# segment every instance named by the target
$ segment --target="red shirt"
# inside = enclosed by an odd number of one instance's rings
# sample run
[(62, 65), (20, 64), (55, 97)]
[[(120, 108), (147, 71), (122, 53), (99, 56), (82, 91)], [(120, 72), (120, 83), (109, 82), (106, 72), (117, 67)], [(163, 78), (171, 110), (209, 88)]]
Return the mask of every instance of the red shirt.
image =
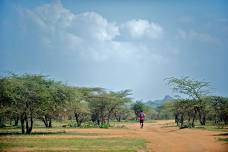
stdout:
[(140, 112), (139, 115), (139, 120), (144, 120), (145, 116), (143, 112)]

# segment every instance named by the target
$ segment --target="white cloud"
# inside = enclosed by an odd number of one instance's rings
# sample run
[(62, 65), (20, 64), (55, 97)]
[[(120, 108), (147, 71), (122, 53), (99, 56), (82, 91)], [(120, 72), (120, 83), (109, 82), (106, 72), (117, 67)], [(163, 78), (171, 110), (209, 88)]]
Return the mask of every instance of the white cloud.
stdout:
[(94, 12), (88, 12), (77, 14), (72, 13), (71, 11), (64, 8), (61, 3), (55, 3), (53, 4), (47, 4), (43, 6), (37, 8), (35, 11), (31, 10), (26, 10), (26, 13), (34, 22), (36, 24), (46, 32), (57, 32), (62, 31), (74, 34), (78, 37), (85, 39), (90, 39), (103, 41), (106, 40), (111, 40), (116, 36), (119, 34), (119, 30), (117, 26), (113, 23), (110, 23), (104, 18), (100, 15)]
[[(162, 56), (150, 50), (154, 50), (149, 48), (148, 42), (144, 41), (145, 39), (152, 40), (161, 38), (164, 29), (159, 25), (150, 21), (141, 19), (128, 21), (118, 25), (116, 23), (108, 21), (106, 18), (95, 12), (74, 13), (63, 7), (60, 1), (56, 3), (48, 4), (39, 7), (34, 10), (23, 9), (23, 17), (25, 22), (33, 24), (33, 26), (29, 25), (27, 26), (33, 28), (29, 30), (38, 30), (38, 34), (43, 44), (55, 51), (60, 50), (71, 56), (76, 56), (83, 60), (106, 61), (110, 59), (120, 62), (128, 60), (135, 60), (140, 61), (145, 60), (152, 60), (160, 64)], [(126, 41), (122, 41), (119, 37), (123, 37)]]
[(159, 25), (155, 23), (151, 22), (150, 22), (147, 20), (137, 19), (139, 20), (132, 20), (128, 21), (121, 26), (121, 29), (124, 35), (134, 39), (140, 39), (144, 38), (155, 39), (161, 38), (163, 32), (163, 28)]
[(113, 23), (108, 22), (105, 18), (98, 14), (94, 12), (87, 12), (83, 13), (75, 15), (74, 21), (73, 21), (71, 29), (73, 33), (77, 34), (81, 37), (86, 38), (91, 38), (94, 40), (103, 41), (107, 40), (111, 40), (117, 36), (118, 34), (119, 36), (119, 28)]

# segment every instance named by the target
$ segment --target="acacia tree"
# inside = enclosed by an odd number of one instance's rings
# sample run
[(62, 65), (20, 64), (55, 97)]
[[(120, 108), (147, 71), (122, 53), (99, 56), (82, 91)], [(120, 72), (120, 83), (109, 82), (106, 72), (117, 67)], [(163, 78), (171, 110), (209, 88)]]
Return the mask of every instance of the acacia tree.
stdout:
[(11, 99), (7, 96), (6, 91), (5, 89), (7, 89), (4, 87), (8, 85), (7, 77), (1, 77), (0, 80), (0, 127), (4, 127), (5, 125), (5, 120), (7, 117), (9, 112), (10, 113), (14, 114), (16, 113), (11, 110), (12, 108), (12, 103)]
[[(157, 119), (165, 119), (165, 120), (169, 119), (173, 119), (173, 109), (174, 105), (173, 101), (170, 101), (163, 103), (161, 106), (157, 107)], [(152, 111), (153, 109), (155, 114), (156, 112), (151, 106), (149, 110)]]
[(214, 112), (214, 116), (215, 124), (221, 125), (220, 124), (222, 123), (226, 125), (228, 124), (228, 99), (227, 97), (215, 96), (211, 96), (213, 97), (208, 97), (211, 99), (213, 112)]
[(73, 87), (68, 87), (67, 90), (67, 98), (66, 107), (67, 111), (71, 114), (72, 112), (74, 116), (78, 127), (80, 127), (83, 122), (89, 119), (90, 111), (88, 106), (88, 102), (86, 101), (87, 97), (87, 96), (91, 90), (90, 89)]
[(115, 115), (118, 110), (118, 109), (122, 109), (123, 105), (125, 105), (127, 103), (131, 102), (131, 98), (127, 97), (130, 95), (131, 95), (131, 90), (122, 90), (124, 91), (115, 92), (111, 92), (109, 93), (109, 97), (110, 101), (109, 104), (107, 108), (107, 120), (109, 125), (110, 118)]
[(108, 92), (103, 90), (98, 92), (91, 97), (89, 102), (89, 106), (91, 110), (92, 116), (92, 121), (97, 122), (97, 124), (102, 126), (106, 124), (110, 125), (109, 124), (110, 119), (115, 115), (116, 108), (117, 109), (121, 108), (121, 106), (131, 101), (131, 98), (127, 97), (130, 95), (131, 90), (127, 90), (116, 92)]
[(44, 90), (47, 95), (45, 99), (39, 107), (39, 119), (40, 119), (44, 122), (45, 126), (45, 127), (50, 128), (52, 127), (52, 119), (56, 116), (63, 111), (63, 108), (67, 98), (67, 94), (66, 90), (67, 86), (66, 86), (60, 82), (56, 82), (52, 80), (46, 80), (44, 84), (45, 86), (45, 90)]
[[(173, 91), (187, 95), (197, 104), (194, 104), (193, 117), (195, 119), (197, 112), (199, 116), (199, 120), (201, 125), (205, 125), (206, 121), (206, 119), (205, 102), (203, 102), (202, 97), (207, 95), (208, 93), (209, 95), (209, 82), (205, 82), (191, 79), (190, 77), (187, 77), (179, 78), (172, 77), (170, 78), (165, 79), (168, 80), (168, 85), (172, 87)], [(193, 125), (194, 127), (194, 123), (193, 121)]]
[(8, 77), (7, 78), (7, 84), (4, 85), (4, 96), (9, 99), (10, 99), (11, 103), (11, 108), (12, 112), (15, 112), (20, 118), (22, 133), (25, 133), (30, 134), (32, 131), (34, 118), (38, 115), (39, 107), (45, 99), (47, 94), (45, 92), (44, 77), (40, 75), (29, 75), (25, 74), (20, 76), (16, 75), (12, 75)]
[(129, 109), (129, 105), (125, 104), (127, 105), (124, 105), (120, 106), (114, 110), (114, 118), (119, 122), (121, 122), (121, 120), (125, 120), (130, 116), (131, 112), (130, 107)]
[(188, 99), (179, 99), (173, 102), (173, 107), (175, 108), (173, 108), (175, 119), (175, 121), (180, 128), (190, 127), (194, 127), (195, 117), (194, 104), (196, 103), (194, 103), (195, 101)]
[(140, 112), (145, 110), (145, 104), (141, 101), (135, 101), (137, 102), (133, 103), (131, 108), (134, 112), (136, 117), (136, 121), (138, 118), (139, 111)]

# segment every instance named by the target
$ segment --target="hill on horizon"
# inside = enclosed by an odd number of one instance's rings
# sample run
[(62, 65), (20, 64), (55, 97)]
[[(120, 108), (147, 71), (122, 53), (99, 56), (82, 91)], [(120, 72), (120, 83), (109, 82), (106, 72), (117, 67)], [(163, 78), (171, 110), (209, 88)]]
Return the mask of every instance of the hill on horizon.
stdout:
[(166, 102), (171, 101), (169, 100), (175, 99), (169, 95), (166, 95), (166, 97), (165, 95), (163, 99), (159, 99), (155, 100), (154, 101), (150, 100), (146, 102), (146, 105), (148, 105), (152, 107), (158, 107), (162, 105)]

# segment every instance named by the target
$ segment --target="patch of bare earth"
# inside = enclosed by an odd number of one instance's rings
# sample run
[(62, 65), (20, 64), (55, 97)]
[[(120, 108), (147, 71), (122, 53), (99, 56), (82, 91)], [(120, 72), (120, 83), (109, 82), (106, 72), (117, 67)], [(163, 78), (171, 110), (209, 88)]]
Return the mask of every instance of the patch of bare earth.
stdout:
[(208, 131), (204, 130), (184, 129), (179, 129), (175, 127), (163, 127), (164, 125), (168, 123), (172, 123), (172, 121), (158, 121), (158, 122), (151, 124), (145, 124), (143, 129), (140, 129), (139, 126), (138, 126), (134, 124), (129, 126), (130, 129), (135, 131), (138, 136), (143, 138), (149, 142), (147, 146), (147, 147), (149, 151), (162, 152), (227, 152), (228, 150), (228, 144), (224, 142), (222, 142), (217, 139), (221, 137), (222, 132)]

